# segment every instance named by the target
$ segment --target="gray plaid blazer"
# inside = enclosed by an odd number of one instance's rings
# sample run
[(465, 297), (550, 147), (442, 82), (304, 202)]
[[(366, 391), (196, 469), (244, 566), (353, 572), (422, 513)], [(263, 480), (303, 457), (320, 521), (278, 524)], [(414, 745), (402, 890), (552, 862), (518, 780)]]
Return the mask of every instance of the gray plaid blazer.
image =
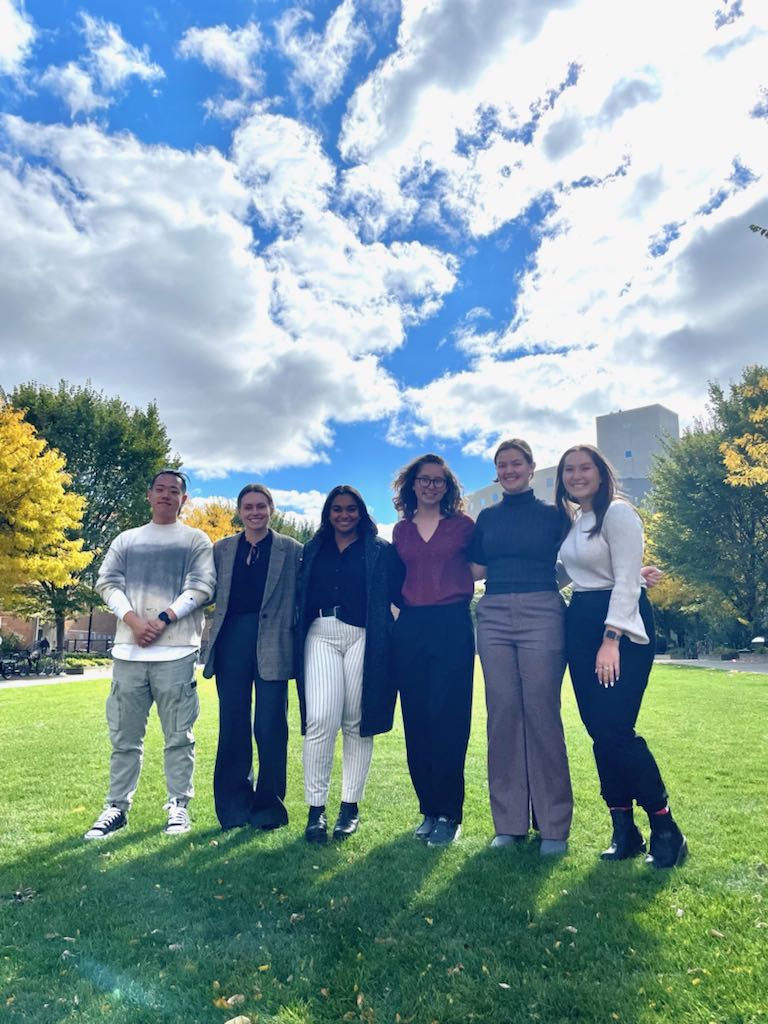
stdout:
[[(272, 534), (272, 545), (259, 622), (257, 649), (257, 668), (260, 678), (267, 680), (284, 680), (294, 677), (294, 621), (296, 582), (303, 546), (292, 538), (270, 530)], [(209, 679), (215, 672), (215, 650), (220, 631), (227, 613), (235, 555), (241, 533), (219, 540), (214, 546), (213, 553), (217, 576), (214, 617), (211, 628), (208, 652), (203, 674)]]

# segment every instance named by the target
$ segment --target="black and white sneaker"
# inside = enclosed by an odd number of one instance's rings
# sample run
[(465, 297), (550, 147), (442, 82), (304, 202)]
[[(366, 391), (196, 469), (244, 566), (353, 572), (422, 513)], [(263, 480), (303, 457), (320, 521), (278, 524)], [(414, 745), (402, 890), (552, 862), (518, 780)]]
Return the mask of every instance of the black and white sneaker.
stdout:
[(167, 823), (163, 831), (167, 835), (173, 835), (185, 833), (190, 831), (191, 827), (190, 819), (186, 805), (178, 804), (175, 799), (171, 799), (164, 807), (168, 812), (168, 816)]
[(93, 825), (83, 836), (84, 840), (95, 840), (105, 838), (113, 834), (127, 825), (127, 815), (122, 809), (114, 805), (112, 805), (104, 809)]

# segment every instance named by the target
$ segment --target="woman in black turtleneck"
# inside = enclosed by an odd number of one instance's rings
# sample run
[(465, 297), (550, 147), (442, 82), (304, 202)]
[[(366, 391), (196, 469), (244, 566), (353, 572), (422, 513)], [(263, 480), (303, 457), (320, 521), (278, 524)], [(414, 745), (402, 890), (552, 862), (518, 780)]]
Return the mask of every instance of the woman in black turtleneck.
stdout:
[(541, 835), (541, 855), (565, 853), (572, 816), (573, 802), (566, 748), (560, 713), (560, 692), (565, 666), (564, 641), (564, 604), (558, 590), (555, 567), (563, 530), (555, 507), (536, 499), (530, 485), (535, 467), (530, 446), (521, 439), (503, 441), (494, 457), (498, 480), (505, 493), (500, 503), (480, 511), (470, 552), (477, 578), (486, 578), (486, 591), (477, 608), (478, 648), (485, 678), (490, 800), (496, 835), (491, 845), (498, 848), (526, 840), (532, 818)]

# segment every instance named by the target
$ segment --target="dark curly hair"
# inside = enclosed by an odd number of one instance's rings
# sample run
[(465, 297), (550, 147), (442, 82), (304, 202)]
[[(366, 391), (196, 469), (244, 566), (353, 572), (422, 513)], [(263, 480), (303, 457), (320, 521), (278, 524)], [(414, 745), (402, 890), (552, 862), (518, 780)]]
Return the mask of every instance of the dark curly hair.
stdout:
[(462, 512), (464, 508), (460, 485), (458, 480), (442, 457), (433, 453), (428, 453), (415, 459), (401, 469), (392, 486), (395, 493), (393, 503), (397, 511), (401, 513), (405, 519), (412, 519), (417, 509), (417, 500), (414, 488), (414, 482), (422, 466), (429, 464), (438, 466), (444, 471), (446, 486), (440, 505), (440, 512), (447, 518)]

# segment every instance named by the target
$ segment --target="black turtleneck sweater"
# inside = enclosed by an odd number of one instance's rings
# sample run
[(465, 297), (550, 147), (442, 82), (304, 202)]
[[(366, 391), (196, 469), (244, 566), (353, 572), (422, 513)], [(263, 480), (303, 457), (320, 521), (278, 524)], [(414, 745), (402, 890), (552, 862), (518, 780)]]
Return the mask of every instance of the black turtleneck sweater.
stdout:
[(526, 593), (557, 590), (555, 565), (561, 540), (561, 526), (556, 508), (536, 498), (531, 489), (519, 494), (505, 494), (498, 504), (483, 509), (479, 514), (469, 554), (470, 560), (487, 567), (486, 594)]

